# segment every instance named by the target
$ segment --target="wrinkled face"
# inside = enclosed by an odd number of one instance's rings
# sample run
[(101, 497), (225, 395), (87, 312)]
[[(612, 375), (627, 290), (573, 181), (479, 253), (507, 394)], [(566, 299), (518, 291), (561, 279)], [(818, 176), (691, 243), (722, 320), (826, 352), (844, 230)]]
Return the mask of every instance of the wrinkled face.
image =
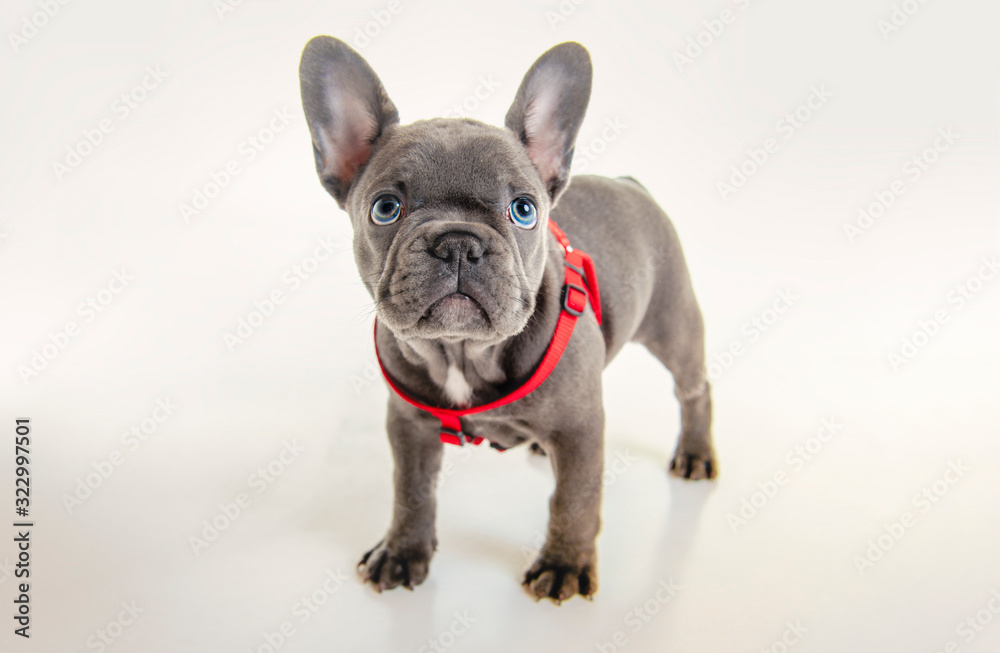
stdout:
[(399, 114), (370, 65), (344, 41), (328, 36), (316, 36), (305, 45), (299, 67), (300, 87), (318, 174), (324, 187), (352, 217), (356, 260), (365, 286), (373, 297), (378, 319), (400, 339), (463, 340), (497, 343), (520, 333), (533, 315), (547, 256), (549, 210), (568, 182), (574, 142), (589, 99), (592, 75), (590, 57), (581, 45), (569, 42), (549, 48), (528, 70), (505, 117), (503, 129), (466, 119), (438, 119), (399, 126)]
[(375, 301), (377, 318), (401, 338), (452, 339), (497, 342), (521, 332), (532, 315), (545, 264), (550, 201), (541, 177), (522, 146), (510, 131), (469, 120), (439, 119), (390, 128), (384, 133), (370, 161), (350, 191), (346, 204), (353, 223), (355, 256), (364, 283)]

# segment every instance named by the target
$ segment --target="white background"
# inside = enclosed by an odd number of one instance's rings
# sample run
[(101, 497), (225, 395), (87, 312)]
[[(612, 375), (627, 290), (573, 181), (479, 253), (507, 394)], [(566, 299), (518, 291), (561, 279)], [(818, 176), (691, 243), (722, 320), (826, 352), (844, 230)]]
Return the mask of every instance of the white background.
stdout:
[[(429, 641), (448, 651), (923, 651), (995, 652), (1000, 644), (1000, 616), (987, 608), (1000, 583), (1000, 425), (1000, 275), (981, 283), (960, 309), (952, 293), (1000, 252), (998, 158), (1000, 5), (986, 0), (908, 2), (912, 14), (898, 30), (883, 35), (894, 2), (764, 0), (679, 2), (448, 3), (431, 0), (350, 3), (247, 1), (221, 15), (212, 2), (71, 1), (16, 47), (10, 40), (39, 9), (37, 0), (3, 3), (0, 202), (0, 514), (0, 615), (13, 610), (13, 418), (32, 418), (32, 639), (24, 642), (4, 616), (3, 650), (96, 651), (99, 629), (118, 635), (109, 651), (264, 651), (284, 621), (295, 629), (277, 651), (425, 651)], [(522, 75), (538, 55), (558, 41), (579, 40), (595, 60), (594, 92), (577, 151), (577, 171), (638, 177), (671, 215), (681, 236), (706, 321), (715, 374), (715, 436), (722, 475), (713, 483), (686, 484), (664, 473), (680, 425), (670, 377), (642, 348), (628, 347), (605, 373), (608, 471), (599, 548), (601, 589), (594, 602), (533, 603), (517, 585), (544, 530), (552, 478), (546, 462), (525, 452), (448, 451), (450, 470), (439, 489), (439, 547), (428, 581), (414, 592), (374, 593), (353, 575), (358, 556), (382, 536), (391, 512), (391, 460), (383, 429), (386, 388), (373, 374), (372, 305), (352, 265), (348, 220), (317, 182), (298, 93), (297, 60), (307, 38), (325, 32), (357, 44), (367, 25), (366, 55), (407, 122), (455, 111), (499, 125)], [(223, 340), (276, 288), (285, 291), (284, 302), (233, 352)], [(843, 228), (899, 178), (906, 189), (862, 234), (850, 239)], [(234, 159), (241, 171), (189, 222), (180, 209)], [(769, 137), (779, 148), (726, 198), (717, 187)], [(158, 64), (167, 76), (124, 117), (114, 103)], [(908, 511), (916, 519), (863, 574), (856, 561)], [(808, 100), (814, 86), (833, 95), (787, 138), (778, 121)], [(815, 435), (825, 419), (844, 425), (799, 469), (785, 457)], [(53, 169), (104, 119), (114, 127), (61, 179)], [(940, 309), (948, 319), (896, 370), (889, 359)], [(743, 325), (764, 314), (782, 290), (798, 299), (754, 342)], [(924, 512), (913, 497), (945, 477), (951, 461), (970, 469)], [(281, 278), (308, 259), (322, 238), (336, 248), (295, 290)], [(917, 180), (902, 172), (949, 127), (956, 137)], [(77, 312), (122, 270), (135, 278), (98, 313)], [(304, 449), (269, 485), (257, 485), (256, 470), (276, 460), (287, 440)], [(286, 125), (249, 161), (244, 140), (266, 130), (275, 111), (292, 116)], [(227, 528), (197, 554), (191, 543), (215, 517)], [(219, 514), (241, 492), (251, 500), (231, 524)], [(704, 50), (681, 67), (675, 59), (701, 31)], [(326, 602), (303, 624), (297, 603), (312, 594)], [(114, 627), (124, 601), (144, 610), (130, 626)], [(744, 526), (730, 524), (745, 498), (760, 506)], [(788, 480), (765, 501), (758, 487), (782, 471)], [(149, 422), (158, 399), (177, 405), (165, 422)], [(655, 599), (658, 583), (671, 580), (681, 588), (664, 604)], [(133, 450), (122, 433), (145, 426), (152, 434)], [(725, 8), (733, 13), (717, 37), (704, 30)], [(65, 503), (88, 478), (96, 486), (78, 506)], [(328, 570), (347, 578), (329, 597), (322, 588)], [(805, 632), (790, 646), (778, 644), (790, 622)], [(457, 636), (456, 612), (476, 621)], [(979, 613), (981, 632), (956, 628)], [(744, 346), (727, 368), (721, 351)], [(118, 452), (110, 477), (94, 476)]]

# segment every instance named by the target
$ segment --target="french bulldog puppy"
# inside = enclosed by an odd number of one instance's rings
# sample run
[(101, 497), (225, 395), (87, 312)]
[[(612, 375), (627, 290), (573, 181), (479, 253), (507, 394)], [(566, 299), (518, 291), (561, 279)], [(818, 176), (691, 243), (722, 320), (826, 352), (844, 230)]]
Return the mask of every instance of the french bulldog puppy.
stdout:
[[(569, 177), (575, 140), (589, 100), (592, 75), (589, 53), (579, 43), (562, 43), (545, 52), (526, 73), (501, 128), (468, 119), (432, 119), (401, 126), (397, 109), (368, 63), (342, 40), (320, 35), (307, 43), (300, 64), (301, 94), (321, 183), (350, 217), (354, 229), (353, 250), (362, 281), (373, 298), (377, 317), (376, 343), (385, 374), (410, 397), (430, 406), (457, 408), (483, 405), (510, 394), (529, 378), (549, 348), (562, 308), (564, 252), (547, 224), (555, 219), (573, 246), (591, 255), (599, 278), (601, 325), (588, 305), (552, 374), (532, 393), (504, 406), (461, 418), (461, 431), (504, 449), (527, 442), (549, 455), (556, 480), (545, 544), (522, 580), (529, 595), (561, 602), (577, 594), (590, 598), (598, 588), (595, 540), (599, 530), (603, 464), (602, 370), (628, 341), (641, 342), (672, 372), (683, 425), (669, 471), (685, 479), (711, 479), (718, 472), (712, 443), (710, 388), (706, 378), (702, 318), (674, 227), (646, 190), (632, 178)], [(379, 591), (402, 585), (410, 589), (425, 580), (437, 544), (435, 486), (443, 455), (441, 421), (393, 392), (388, 401), (387, 430), (394, 457), (394, 515), (387, 535), (360, 560), (359, 573)]]

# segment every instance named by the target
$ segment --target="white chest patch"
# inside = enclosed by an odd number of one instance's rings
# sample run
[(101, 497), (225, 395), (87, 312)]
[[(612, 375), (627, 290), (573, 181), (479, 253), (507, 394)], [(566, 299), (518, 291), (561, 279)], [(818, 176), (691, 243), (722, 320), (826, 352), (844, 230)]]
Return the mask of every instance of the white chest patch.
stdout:
[(472, 393), (472, 389), (461, 372), (455, 365), (450, 365), (447, 372), (446, 380), (444, 386), (444, 392), (454, 404), (461, 407), (465, 407), (469, 405)]

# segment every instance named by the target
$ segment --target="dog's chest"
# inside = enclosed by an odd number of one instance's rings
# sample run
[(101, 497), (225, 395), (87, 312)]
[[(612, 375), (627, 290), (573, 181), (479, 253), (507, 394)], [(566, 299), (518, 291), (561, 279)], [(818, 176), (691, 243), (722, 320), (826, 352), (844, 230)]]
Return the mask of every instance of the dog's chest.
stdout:
[(454, 363), (448, 367), (443, 388), (444, 393), (454, 405), (464, 408), (469, 406), (473, 390), (462, 371)]

